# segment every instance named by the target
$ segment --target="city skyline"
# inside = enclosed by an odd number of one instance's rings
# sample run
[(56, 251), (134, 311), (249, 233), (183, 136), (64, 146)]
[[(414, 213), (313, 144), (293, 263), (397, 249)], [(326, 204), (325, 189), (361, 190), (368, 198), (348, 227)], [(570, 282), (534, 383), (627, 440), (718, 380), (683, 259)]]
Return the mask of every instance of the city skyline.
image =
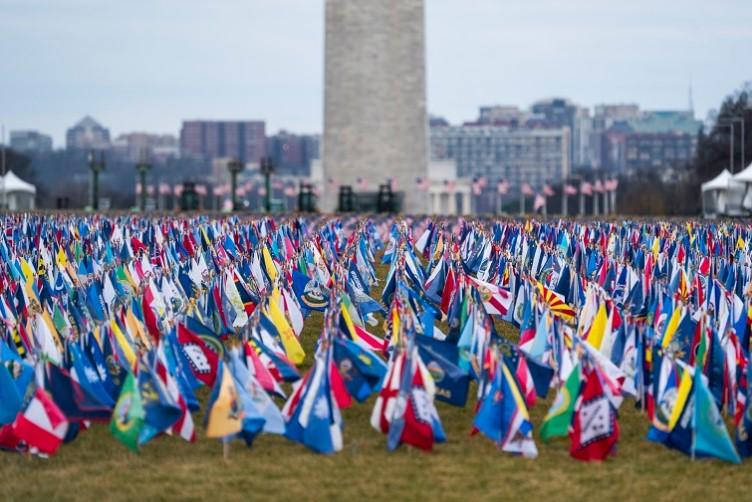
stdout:
[[(65, 6), (45, 0), (26, 2), (11, 0), (0, 5), (0, 42), (4, 79), (0, 84), (1, 117), (6, 129), (34, 129), (53, 136), (56, 147), (62, 146), (66, 128), (88, 113), (113, 129), (113, 136), (130, 130), (177, 134), (183, 119), (265, 119), (269, 131), (321, 132), (323, 109), (323, 2), (306, 0), (219, 2), (209, 8), (197, 2), (162, 2), (104, 6), (88, 0), (73, 0)], [(752, 36), (743, 24), (747, 16), (728, 13), (752, 12), (749, 2), (727, 1), (713, 7), (699, 1), (602, 5), (582, 0), (562, 6), (550, 0), (522, 6), (511, 2), (435, 0), (426, 3), (428, 110), (457, 123), (472, 118), (480, 105), (500, 104), (526, 107), (541, 98), (560, 95), (589, 108), (600, 103), (638, 103), (642, 109), (687, 109), (691, 81), (696, 115), (702, 119), (749, 76), (738, 62), (752, 49)]]

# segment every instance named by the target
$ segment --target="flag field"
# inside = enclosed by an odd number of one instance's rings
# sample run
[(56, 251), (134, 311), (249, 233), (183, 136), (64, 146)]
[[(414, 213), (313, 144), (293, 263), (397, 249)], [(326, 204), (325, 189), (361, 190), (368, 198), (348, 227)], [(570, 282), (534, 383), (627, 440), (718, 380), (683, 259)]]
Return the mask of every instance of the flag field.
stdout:
[[(386, 450), (386, 437), (372, 428), (369, 422), (375, 396), (344, 411), (344, 450), (331, 456), (319, 455), (283, 437), (269, 434), (259, 436), (251, 449), (238, 440), (233, 443), (226, 460), (221, 442), (205, 437), (203, 426), (197, 425), (198, 441), (193, 445), (168, 435), (153, 439), (136, 455), (112, 437), (108, 424), (97, 424), (48, 459), (8, 454), (0, 455), (0, 497), (4, 500), (54, 500), (209, 499), (357, 500), (363, 498), (382, 500), (430, 499), (479, 500), (535, 499), (542, 500), (583, 499), (704, 500), (745, 499), (752, 483), (748, 466), (735, 467), (717, 460), (690, 461), (685, 455), (645, 440), (649, 422), (634, 406), (631, 397), (620, 408), (621, 435), (616, 456), (603, 463), (583, 463), (569, 458), (569, 439), (562, 438), (543, 444), (538, 432), (554, 393), (550, 391), (548, 399), (539, 401), (531, 410), (535, 439), (540, 455), (533, 461), (499, 451), (492, 442), (479, 435), (471, 437), (469, 433), (473, 419), (474, 394), (463, 409), (437, 402), (438, 411), (447, 434), (447, 441), (428, 453), (402, 445), (395, 453)], [(307, 355), (303, 370), (311, 364), (314, 344), (322, 328), (322, 315), (314, 312), (305, 324), (301, 339)], [(498, 329), (506, 336), (516, 339), (518, 330), (501, 322)], [(377, 264), (378, 275), (383, 282), (388, 267)], [(204, 407), (193, 416), (198, 424), (202, 424)], [(199, 396), (205, 405), (208, 391)]]

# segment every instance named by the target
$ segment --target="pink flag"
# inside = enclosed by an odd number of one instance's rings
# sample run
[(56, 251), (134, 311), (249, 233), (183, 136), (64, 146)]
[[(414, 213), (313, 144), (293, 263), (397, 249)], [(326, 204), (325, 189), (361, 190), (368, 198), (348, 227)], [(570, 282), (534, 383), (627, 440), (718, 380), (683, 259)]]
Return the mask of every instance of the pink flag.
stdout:
[(570, 184), (565, 184), (564, 189), (565, 196), (566, 195), (577, 195), (578, 191), (576, 187)]
[(173, 192), (175, 196), (179, 196), (182, 194), (183, 190), (183, 186), (181, 185), (177, 185), (173, 187)]
[(549, 196), (553, 196), (554, 194), (554, 190), (549, 186), (551, 185), (545, 184), (543, 188), (543, 194), (548, 197)]
[(596, 180), (594, 185), (593, 188), (594, 191), (599, 193), (604, 191), (604, 187), (602, 182), (599, 178), (599, 180)]
[(521, 186), (521, 194), (525, 196), (530, 196), (534, 194), (533, 190), (529, 183), (524, 182)]
[(259, 186), (258, 189), (258, 195), (264, 197), (262, 196), (266, 196), (266, 188), (263, 186)]
[(535, 195), (534, 204), (534, 211), (537, 211), (545, 206), (546, 201), (545, 197), (542, 194), (538, 193)]
[(500, 180), (497, 186), (497, 190), (499, 194), (504, 195), (508, 193), (509, 185), (509, 184), (506, 180), (502, 180), (501, 182)]
[(163, 182), (164, 183), (160, 183), (159, 188), (159, 190), (160, 194), (164, 195), (168, 195), (172, 193), (172, 191), (169, 185), (168, 184)]
[(472, 190), (474, 195), (479, 196), (481, 195), (482, 191), (482, 187), (479, 182), (480, 181), (476, 181), (472, 183)]
[(580, 188), (580, 192), (584, 195), (591, 196), (593, 191), (593, 187), (591, 183), (587, 182), (583, 182)]
[(207, 194), (207, 188), (205, 185), (201, 184), (196, 184), (195, 189), (196, 193), (201, 196), (206, 196)]
[(288, 197), (292, 197), (296, 195), (296, 191), (295, 187), (291, 186), (287, 186), (284, 190), (284, 195)]

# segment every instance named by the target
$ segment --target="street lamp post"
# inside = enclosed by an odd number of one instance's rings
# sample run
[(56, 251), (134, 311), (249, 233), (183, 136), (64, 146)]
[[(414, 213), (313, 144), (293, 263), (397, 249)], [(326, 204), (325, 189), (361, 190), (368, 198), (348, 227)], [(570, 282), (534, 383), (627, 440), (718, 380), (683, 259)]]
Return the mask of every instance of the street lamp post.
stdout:
[(147, 195), (146, 182), (146, 178), (147, 174), (151, 169), (151, 165), (147, 162), (144, 154), (142, 153), (140, 161), (136, 164), (136, 168), (138, 172), (139, 176), (139, 180), (141, 188), (140, 195), (140, 209), (143, 213), (146, 211)]
[(88, 166), (91, 172), (91, 206), (94, 211), (99, 210), (99, 173), (105, 170), (105, 163), (104, 152), (100, 152), (99, 160), (97, 160), (96, 153), (92, 150), (88, 156)]
[(228, 162), (227, 166), (231, 176), (231, 192), (232, 210), (236, 212), (239, 208), (236, 191), (237, 191), (237, 177), (240, 172), (244, 169), (245, 165), (240, 161), (236, 159), (233, 159)]
[(271, 212), (271, 175), (274, 171), (274, 164), (272, 158), (267, 156), (268, 157), (262, 157), (260, 161), (260, 172), (264, 175), (265, 179), (265, 186), (266, 190), (265, 197), (265, 209), (267, 213)]

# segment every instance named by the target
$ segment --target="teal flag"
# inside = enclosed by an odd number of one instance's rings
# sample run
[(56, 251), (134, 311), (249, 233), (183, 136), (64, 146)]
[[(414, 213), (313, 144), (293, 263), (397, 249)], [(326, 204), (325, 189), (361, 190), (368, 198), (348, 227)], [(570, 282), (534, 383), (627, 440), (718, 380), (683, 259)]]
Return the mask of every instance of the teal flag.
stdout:
[(694, 441), (694, 452), (716, 457), (733, 463), (740, 464), (741, 460), (731, 440), (726, 427), (709, 389), (703, 380), (701, 371), (695, 369), (694, 382), (694, 405), (693, 420), (695, 436)]

